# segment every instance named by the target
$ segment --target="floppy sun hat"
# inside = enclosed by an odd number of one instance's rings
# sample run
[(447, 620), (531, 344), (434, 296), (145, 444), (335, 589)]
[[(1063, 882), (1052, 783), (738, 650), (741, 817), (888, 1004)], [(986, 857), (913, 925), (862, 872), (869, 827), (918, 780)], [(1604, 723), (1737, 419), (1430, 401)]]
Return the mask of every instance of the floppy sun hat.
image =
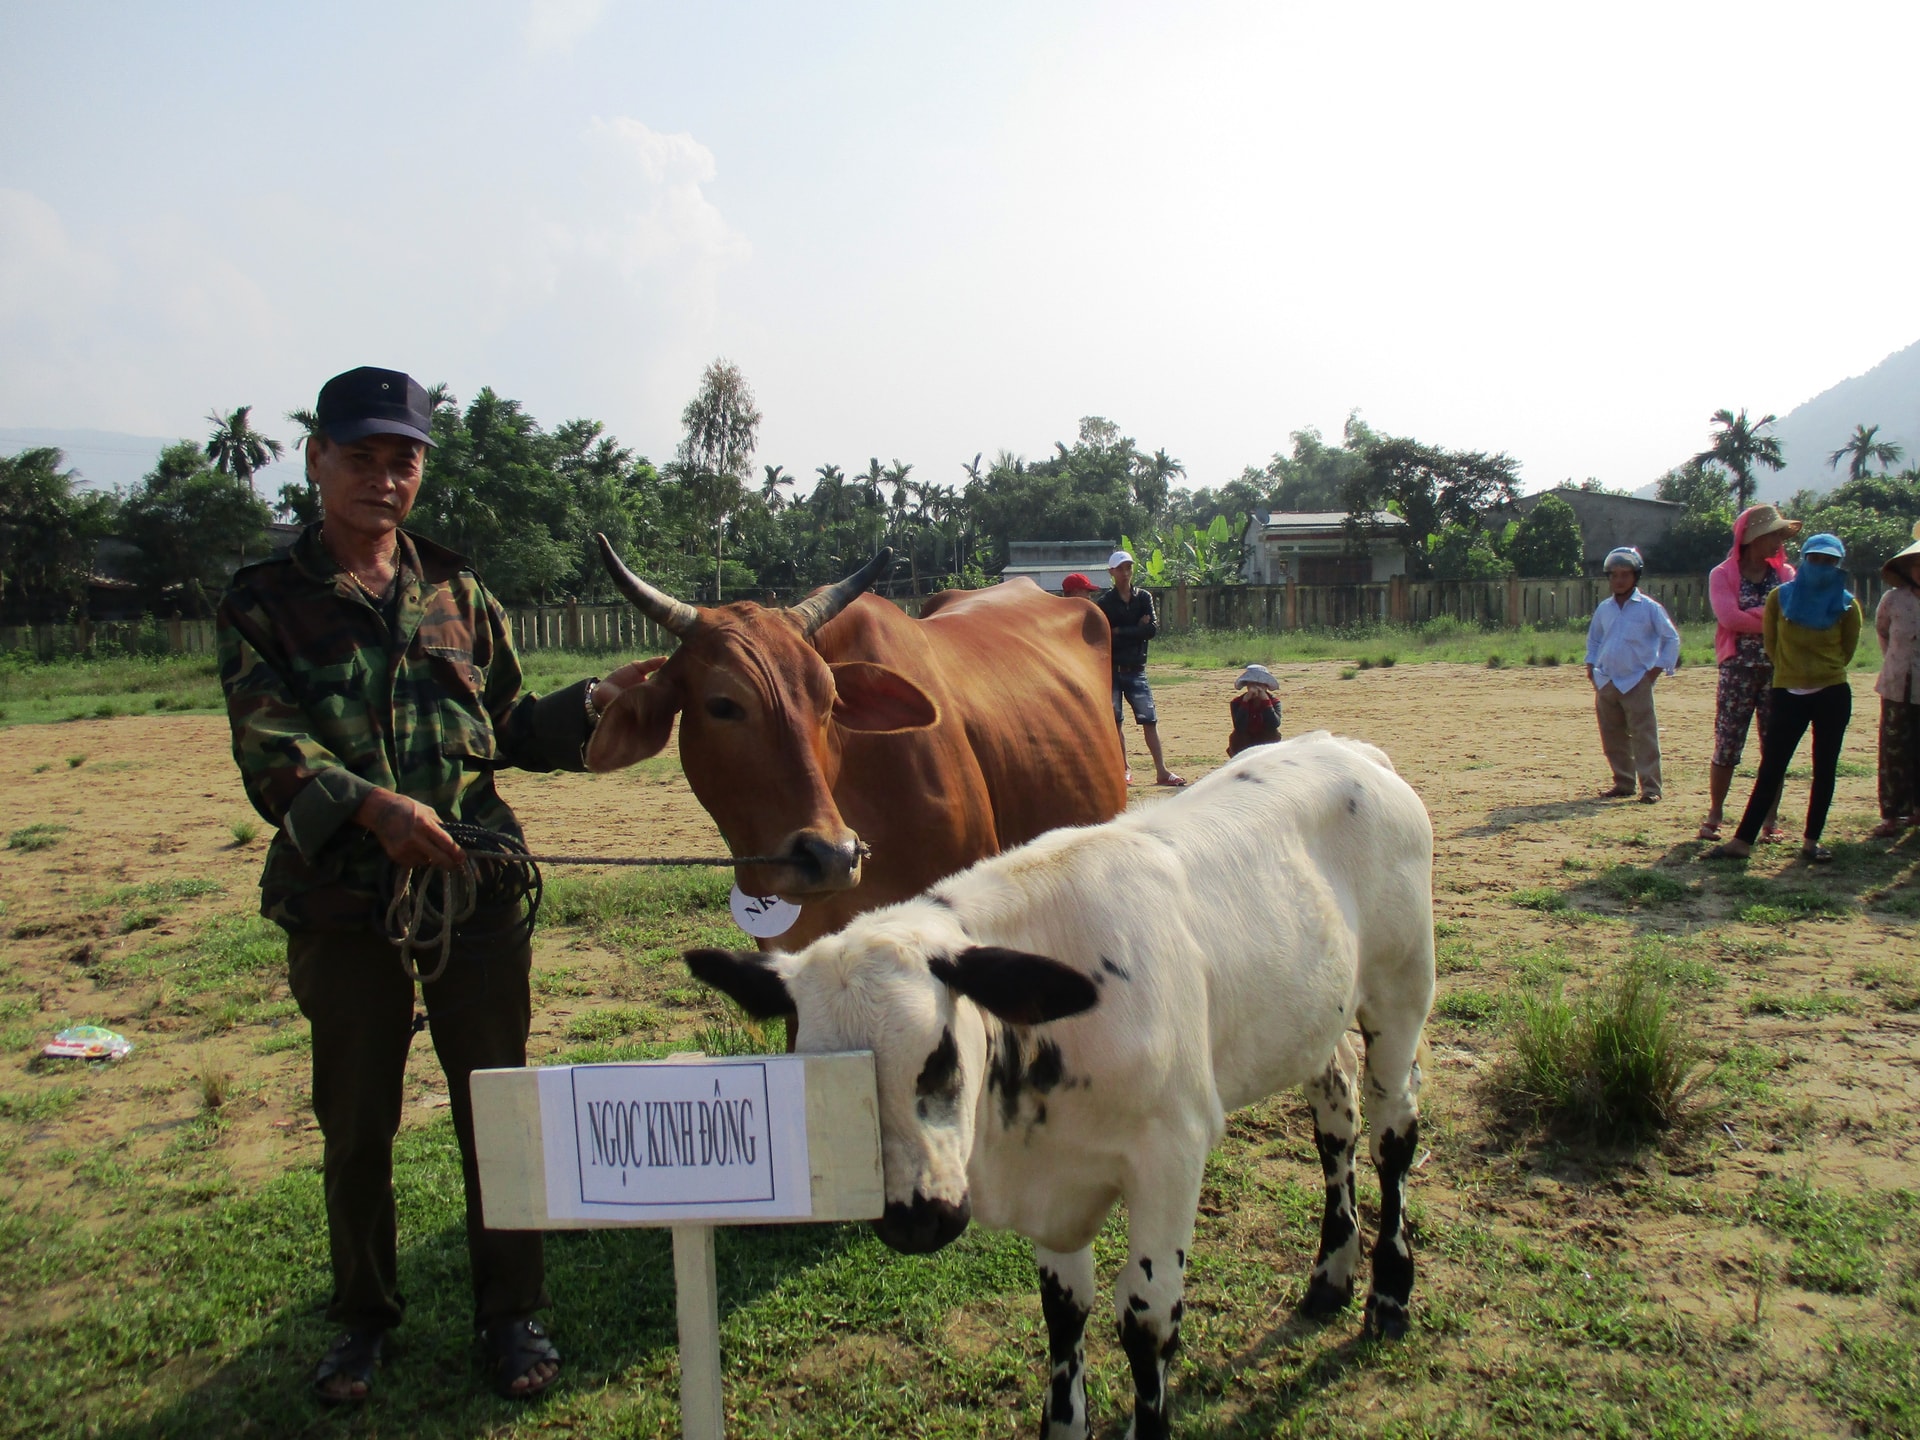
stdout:
[(1258, 685), (1273, 689), (1279, 688), (1276, 679), (1267, 667), (1257, 664), (1250, 664), (1241, 673), (1234, 684), (1236, 689), (1244, 688), (1251, 685)]
[(1743, 543), (1751, 543), (1770, 534), (1783, 532), (1789, 536), (1800, 534), (1804, 522), (1785, 518), (1774, 505), (1764, 503), (1751, 506), (1744, 514)]

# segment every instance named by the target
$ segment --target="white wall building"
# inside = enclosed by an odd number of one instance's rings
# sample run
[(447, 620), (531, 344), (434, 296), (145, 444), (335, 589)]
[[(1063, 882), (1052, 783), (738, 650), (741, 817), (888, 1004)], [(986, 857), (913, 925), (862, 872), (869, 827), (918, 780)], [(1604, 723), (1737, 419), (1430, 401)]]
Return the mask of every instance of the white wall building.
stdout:
[(1373, 518), (1376, 533), (1357, 543), (1348, 530), (1346, 512), (1252, 512), (1243, 538), (1244, 556), (1242, 575), (1248, 584), (1344, 585), (1385, 582), (1405, 573), (1404, 519), (1389, 512), (1378, 512)]

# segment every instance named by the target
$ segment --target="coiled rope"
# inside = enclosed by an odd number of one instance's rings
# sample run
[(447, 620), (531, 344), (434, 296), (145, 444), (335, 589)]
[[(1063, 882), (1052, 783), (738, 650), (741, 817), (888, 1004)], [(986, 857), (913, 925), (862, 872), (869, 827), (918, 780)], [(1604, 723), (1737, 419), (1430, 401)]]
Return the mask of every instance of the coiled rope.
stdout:
[[(530, 938), (543, 894), (540, 864), (636, 867), (712, 867), (790, 863), (790, 857), (631, 857), (532, 855), (517, 836), (457, 821), (441, 822), (448, 833), (463, 848), (465, 862), (453, 870), (430, 866), (403, 868), (388, 862), (389, 880), (385, 931), (410, 979), (423, 984), (439, 981), (449, 964), (455, 931), (481, 910), (520, 910), (508, 933), (514, 946)], [(422, 972), (415, 958), (437, 950), (437, 962), (430, 972)]]

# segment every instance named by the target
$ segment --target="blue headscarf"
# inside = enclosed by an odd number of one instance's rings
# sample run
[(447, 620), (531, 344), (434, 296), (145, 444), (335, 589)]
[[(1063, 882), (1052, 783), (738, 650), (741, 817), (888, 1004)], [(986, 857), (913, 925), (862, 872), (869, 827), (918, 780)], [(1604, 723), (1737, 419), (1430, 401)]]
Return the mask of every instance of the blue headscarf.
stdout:
[[(1785, 619), (1806, 629), (1821, 630), (1832, 628), (1853, 605), (1855, 596), (1847, 586), (1848, 575), (1841, 563), (1830, 565), (1803, 563), (1793, 580), (1779, 587), (1780, 606)], [(1845, 559), (1844, 545), (1835, 535), (1821, 534), (1810, 537), (1802, 546), (1802, 557), (1831, 554), (1837, 561)]]

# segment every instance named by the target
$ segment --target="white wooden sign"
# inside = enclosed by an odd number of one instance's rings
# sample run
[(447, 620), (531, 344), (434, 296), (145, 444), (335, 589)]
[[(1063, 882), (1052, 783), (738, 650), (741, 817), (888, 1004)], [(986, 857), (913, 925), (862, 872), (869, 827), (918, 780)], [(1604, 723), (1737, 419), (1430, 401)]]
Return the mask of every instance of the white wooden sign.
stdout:
[(680, 1344), (683, 1435), (689, 1440), (720, 1440), (723, 1420), (713, 1225), (875, 1219), (885, 1210), (873, 1054), (861, 1053), (711, 1058), (684, 1055), (658, 1062), (475, 1071), (470, 1079), (484, 1222), (495, 1229), (550, 1229), (672, 1226)]

